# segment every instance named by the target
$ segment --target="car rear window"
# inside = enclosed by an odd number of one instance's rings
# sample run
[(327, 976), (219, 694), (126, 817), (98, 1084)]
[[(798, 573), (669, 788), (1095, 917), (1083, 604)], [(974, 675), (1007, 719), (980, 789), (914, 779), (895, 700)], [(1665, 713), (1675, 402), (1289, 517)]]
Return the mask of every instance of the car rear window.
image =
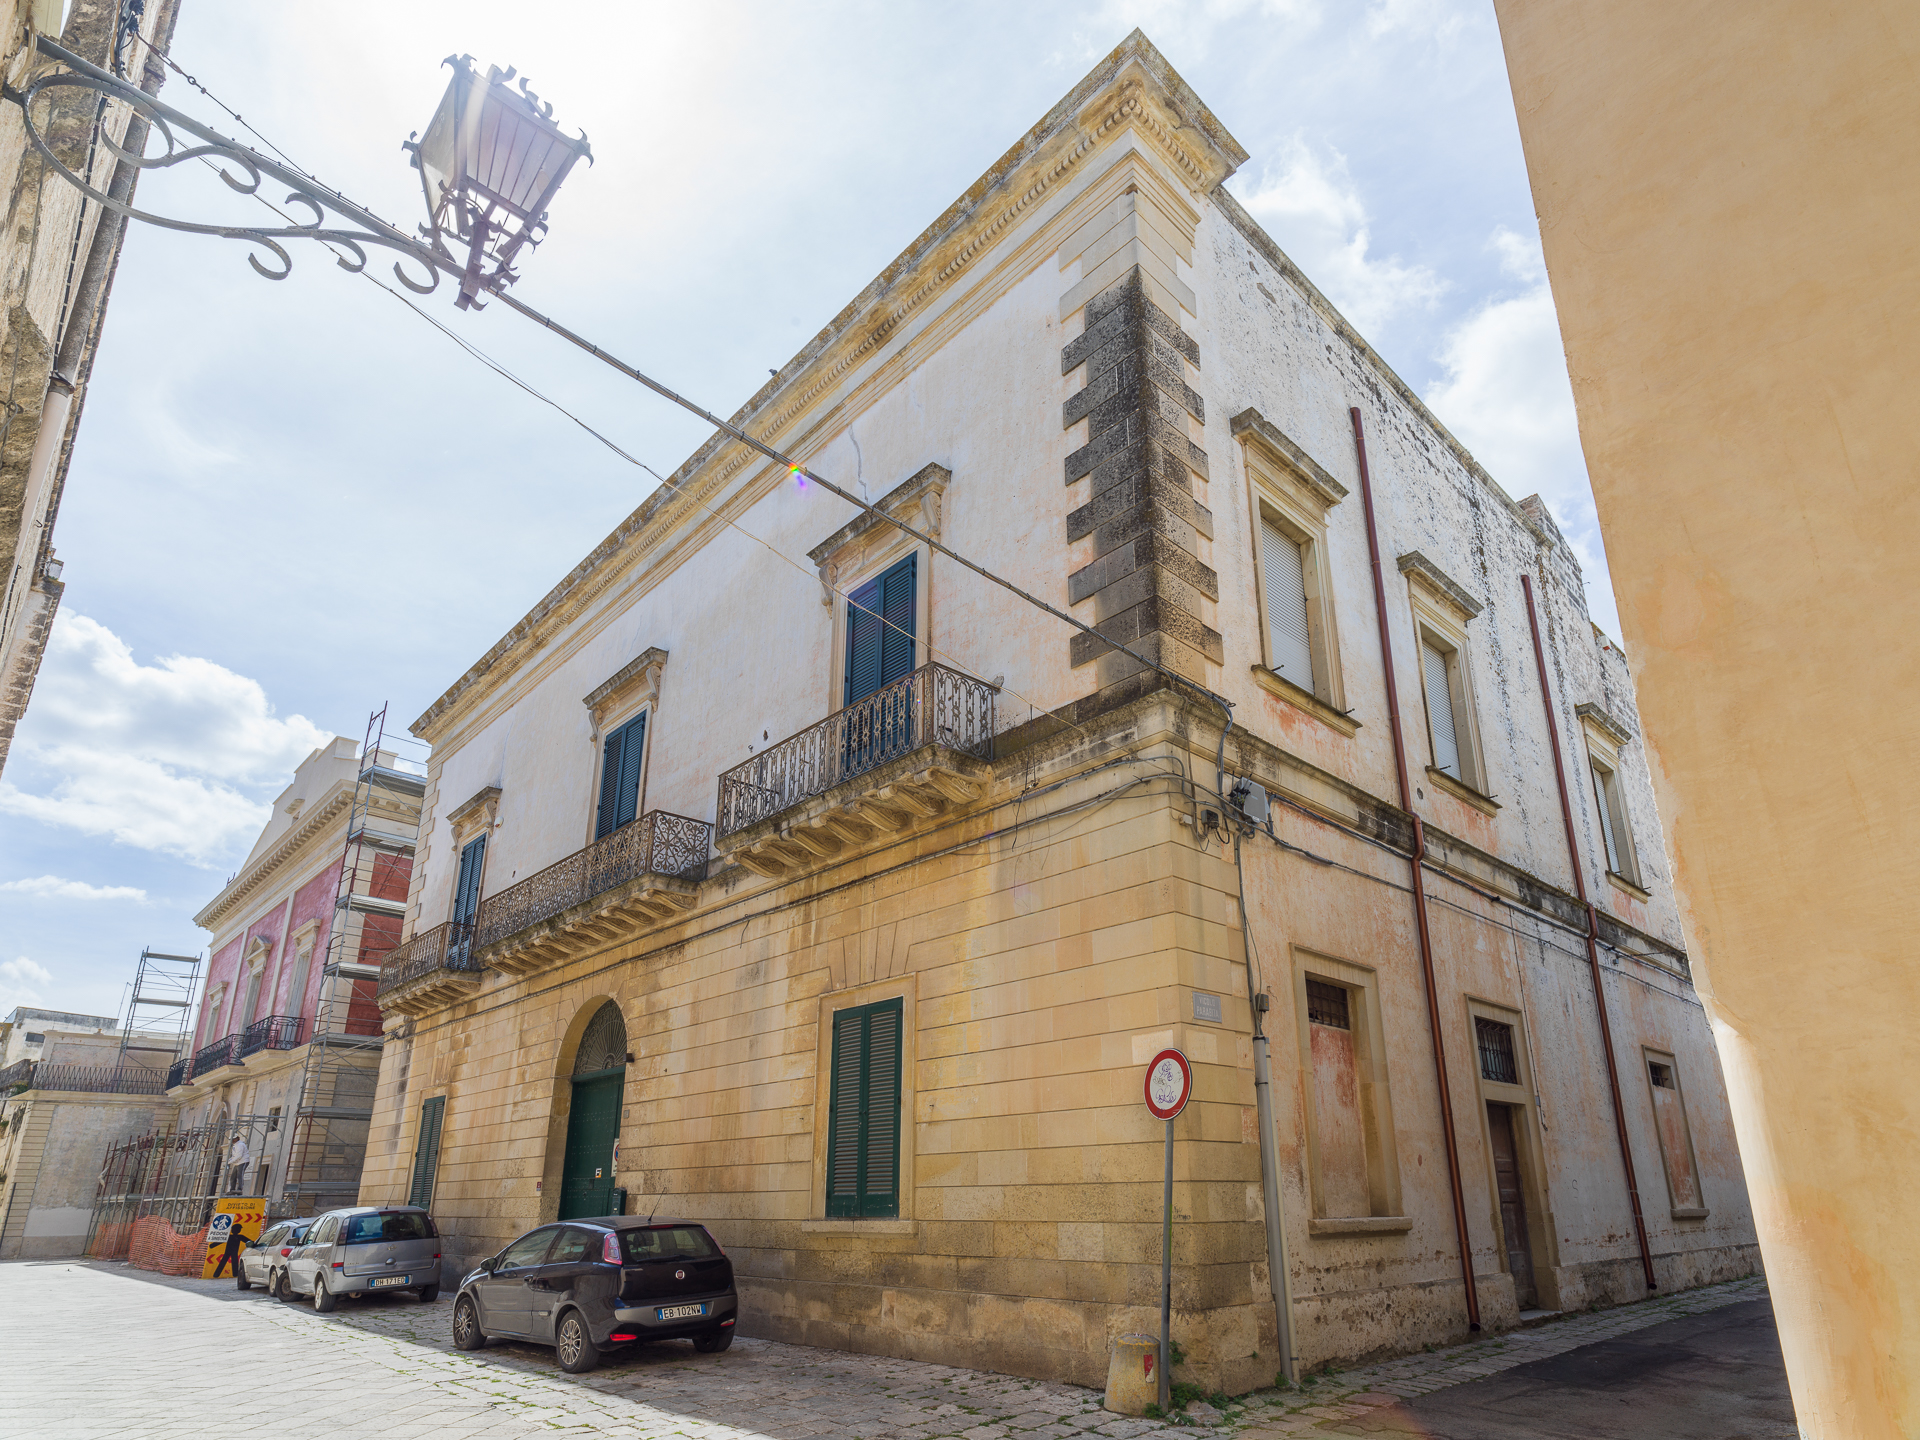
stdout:
[(356, 1215), (350, 1218), (341, 1243), (348, 1245), (406, 1241), (434, 1238), (436, 1232), (429, 1217), (419, 1212), (403, 1211)]
[(687, 1258), (696, 1259), (712, 1257), (720, 1253), (704, 1229), (693, 1225), (632, 1229), (621, 1232), (625, 1256), (630, 1263)]

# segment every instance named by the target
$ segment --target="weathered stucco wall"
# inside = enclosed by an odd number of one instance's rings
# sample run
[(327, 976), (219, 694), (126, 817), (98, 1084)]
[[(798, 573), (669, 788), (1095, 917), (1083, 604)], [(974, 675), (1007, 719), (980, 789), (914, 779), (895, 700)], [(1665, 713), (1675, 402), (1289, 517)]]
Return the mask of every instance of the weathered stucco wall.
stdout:
[(1919, 191), (1888, 173), (1884, 157), (1914, 153), (1920, 14), (1910, 3), (1578, 4), (1496, 3), (1581, 429), (1686, 909), (1687, 931), (1727, 1065), (1790, 1382), (1803, 1434), (1864, 1440), (1920, 1433), (1920, 1244), (1910, 1223), (1917, 1093), (1912, 1036), (1920, 995), (1911, 949), (1920, 872), (1911, 840), (1920, 811), (1907, 776), (1917, 744), (1914, 555), (1920, 532), (1913, 333), (1920, 318)]
[(171, 1103), (151, 1097), (89, 1095), (33, 1090), (11, 1101), (9, 1118), (19, 1115), (18, 1128), (11, 1132), (4, 1193), (0, 1195), (0, 1260), (50, 1258), (79, 1255), (84, 1249), (103, 1158), (108, 1147), (148, 1131), (172, 1115)]

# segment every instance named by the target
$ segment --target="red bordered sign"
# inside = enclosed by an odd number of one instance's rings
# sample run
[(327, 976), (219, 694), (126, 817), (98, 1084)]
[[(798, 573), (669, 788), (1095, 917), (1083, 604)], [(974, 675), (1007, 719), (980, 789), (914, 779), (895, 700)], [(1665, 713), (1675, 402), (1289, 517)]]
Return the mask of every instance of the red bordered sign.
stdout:
[(1190, 1097), (1192, 1086), (1192, 1074), (1188, 1058), (1178, 1049), (1169, 1048), (1157, 1053), (1147, 1068), (1144, 1086), (1147, 1108), (1154, 1117), (1161, 1120), (1172, 1120), (1181, 1112)]

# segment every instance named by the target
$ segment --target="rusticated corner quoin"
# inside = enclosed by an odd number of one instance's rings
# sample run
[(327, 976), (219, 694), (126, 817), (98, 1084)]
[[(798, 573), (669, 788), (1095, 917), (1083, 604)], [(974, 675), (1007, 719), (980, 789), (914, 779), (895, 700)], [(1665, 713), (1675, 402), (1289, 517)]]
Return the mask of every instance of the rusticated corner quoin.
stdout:
[[(1089, 421), (1087, 443), (1066, 457), (1064, 481), (1071, 486), (1091, 476), (1090, 495), (1068, 516), (1068, 543), (1093, 536), (1093, 559), (1069, 576), (1069, 603), (1093, 602), (1091, 622), (1101, 635), (1204, 685), (1207, 665), (1222, 663), (1221, 636), (1202, 621), (1203, 604), (1218, 600), (1218, 575), (1198, 558), (1200, 536), (1212, 537), (1212, 512), (1195, 498), (1194, 477), (1207, 478), (1207, 454), (1190, 439), (1188, 417), (1204, 422), (1204, 400), (1187, 382), (1186, 365), (1200, 366), (1199, 346), (1151, 299), (1137, 267), (1087, 303), (1084, 331), (1063, 350), (1063, 373), (1085, 366), (1085, 386), (1064, 403), (1063, 424)], [(1081, 705), (1102, 711), (1160, 686), (1164, 678), (1084, 632), (1071, 639), (1071, 665), (1097, 664), (1098, 691)]]

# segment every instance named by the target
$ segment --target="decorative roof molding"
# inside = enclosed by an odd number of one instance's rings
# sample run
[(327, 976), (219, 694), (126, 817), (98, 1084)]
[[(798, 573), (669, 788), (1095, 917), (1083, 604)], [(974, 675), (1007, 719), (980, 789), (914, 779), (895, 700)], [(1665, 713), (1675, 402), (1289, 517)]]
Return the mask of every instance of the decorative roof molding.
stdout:
[(1419, 551), (1410, 551), (1397, 558), (1398, 569), (1411, 580), (1420, 583), (1436, 597), (1455, 609), (1466, 619), (1471, 620), (1484, 610), (1483, 605)]
[(589, 712), (591, 728), (590, 742), (598, 744), (603, 716), (640, 687), (645, 685), (647, 702), (657, 706), (662, 674), (670, 653), (658, 647), (651, 647), (629, 662), (582, 700)]
[(1626, 745), (1635, 737), (1627, 727), (1596, 702), (1581, 702), (1575, 706), (1576, 715), (1584, 722), (1604, 735), (1618, 745)]
[(864, 511), (808, 552), (818, 571), (822, 587), (821, 605), (832, 606), (839, 575), (856, 551), (864, 551), (879, 531), (893, 532), (894, 528), (881, 515), (893, 516), (914, 526), (937, 541), (941, 538), (944, 492), (951, 479), (951, 471), (936, 463), (929, 463), (880, 499), (873, 510)]
[(1306, 485), (1326, 507), (1330, 507), (1347, 497), (1349, 491), (1285, 434), (1261, 415), (1256, 409), (1249, 408), (1232, 417), (1231, 431), (1235, 438), (1258, 448), (1269, 461)]
[(324, 801), (303, 810), (303, 818), (273, 849), (245, 868), (205, 907), (193, 917), (195, 924), (210, 931), (313, 839), (351, 807), (354, 786), (342, 780)]
[[(1132, 127), (1190, 186), (1220, 197), (1220, 184), (1247, 159), (1247, 153), (1137, 28), (873, 281), (729, 420), (771, 445), (796, 445), (803, 436), (781, 434), (896, 336), (904, 324), (945, 293), (1027, 213), (1080, 173), (1084, 161)], [(743, 471), (770, 463), (723, 432), (714, 435), (412, 724), (411, 733), (425, 737), (441, 732), (453, 714), (517, 669), (516, 662), (584, 612), (630, 568), (715, 507), (713, 502)]]

